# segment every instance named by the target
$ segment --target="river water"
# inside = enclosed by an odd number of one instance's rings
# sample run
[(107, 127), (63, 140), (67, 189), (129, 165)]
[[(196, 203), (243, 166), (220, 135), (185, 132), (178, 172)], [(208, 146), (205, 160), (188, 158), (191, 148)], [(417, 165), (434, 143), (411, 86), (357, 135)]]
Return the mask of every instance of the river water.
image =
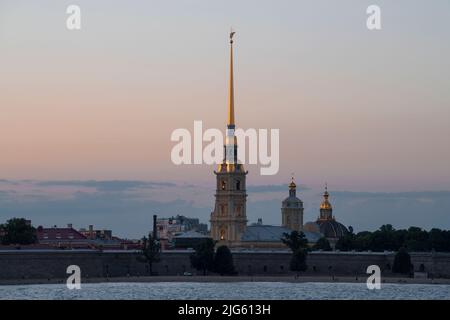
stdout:
[(381, 290), (369, 290), (365, 284), (357, 283), (297, 283), (275, 282), (242, 282), (220, 283), (170, 282), (155, 282), (151, 283), (112, 283), (82, 284), (80, 290), (69, 290), (65, 285), (57, 284), (0, 286), (0, 299), (124, 299), (184, 299), (281, 299), (285, 300), (308, 299), (385, 299), (389, 300), (396, 299), (450, 299), (450, 285), (412, 284), (382, 284)]

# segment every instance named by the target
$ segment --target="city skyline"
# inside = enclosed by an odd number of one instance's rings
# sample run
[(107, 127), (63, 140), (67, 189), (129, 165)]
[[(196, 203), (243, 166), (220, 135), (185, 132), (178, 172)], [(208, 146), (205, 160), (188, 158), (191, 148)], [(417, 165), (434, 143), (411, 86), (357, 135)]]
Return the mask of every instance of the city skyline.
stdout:
[[(111, 229), (117, 236), (129, 238), (139, 238), (151, 230), (152, 215), (156, 214), (160, 217), (168, 217), (179, 214), (199, 218), (201, 222), (207, 223), (213, 207), (214, 182), (205, 185), (181, 184), (145, 181), (4, 181), (0, 182), (0, 211), (3, 220), (14, 217), (24, 217), (32, 220), (33, 225), (64, 226), (71, 223), (77, 228), (92, 224), (100, 228)], [(355, 232), (378, 229), (382, 224), (391, 224), (397, 229), (417, 226), (428, 230), (432, 228), (450, 229), (448, 214), (450, 207), (450, 191), (420, 192), (404, 192), (394, 193), (338, 191), (329, 185), (330, 198), (335, 214), (344, 225), (353, 227)], [(248, 214), (249, 224), (257, 222), (257, 218), (262, 218), (264, 223), (280, 225), (281, 202), (288, 194), (288, 180), (285, 184), (267, 185), (248, 185)], [(311, 187), (301, 183), (298, 192), (299, 198), (304, 201), (305, 211), (305, 222), (317, 219), (324, 186)]]

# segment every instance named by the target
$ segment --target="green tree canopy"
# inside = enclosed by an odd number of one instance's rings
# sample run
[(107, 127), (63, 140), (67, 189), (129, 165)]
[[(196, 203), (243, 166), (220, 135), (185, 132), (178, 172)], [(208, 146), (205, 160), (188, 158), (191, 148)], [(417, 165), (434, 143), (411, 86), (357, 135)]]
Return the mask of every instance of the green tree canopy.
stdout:
[(308, 244), (308, 240), (306, 238), (304, 233), (300, 231), (300, 232), (296, 231), (292, 231), (289, 235), (289, 233), (284, 233), (283, 235), (282, 242), (286, 245), (294, 252), (298, 250), (303, 248), (307, 248)]
[(396, 230), (390, 225), (384, 225), (374, 232), (364, 231), (355, 235), (350, 233), (339, 239), (336, 245), (336, 249), (343, 251), (357, 250), (358, 251), (368, 251), (368, 250), (381, 252), (386, 250), (393, 251), (397, 251), (404, 246), (409, 252), (413, 251), (424, 252), (433, 250), (443, 252), (450, 252), (450, 231), (437, 229), (432, 229), (428, 232), (418, 227), (411, 227), (408, 229)]
[(405, 245), (408, 250), (411, 251), (427, 251), (431, 250), (430, 245), (428, 232), (418, 227), (410, 227), (407, 234), (406, 239)]
[(308, 242), (304, 233), (296, 231), (292, 231), (291, 233), (284, 233), (283, 235), (282, 242), (290, 248), (292, 252), (292, 255), (290, 263), (290, 270), (298, 272), (307, 270), (307, 263), (306, 265)]
[(142, 241), (142, 248), (141, 255), (137, 258), (139, 262), (144, 262), (148, 264), (149, 268), (150, 275), (153, 275), (153, 264), (159, 262), (160, 260), (161, 246), (159, 241), (153, 237), (152, 233), (149, 233), (148, 238), (147, 237), (143, 237), (141, 241)]
[(199, 271), (203, 271), (203, 275), (206, 275), (207, 271), (213, 271), (214, 267), (214, 252), (215, 242), (210, 238), (208, 238), (195, 248), (195, 252), (191, 254), (190, 259), (192, 267)]
[(232, 275), (236, 274), (236, 273), (233, 262), (232, 254), (229, 248), (228, 247), (223, 245), (218, 247), (214, 258), (214, 271), (220, 274), (221, 275)]
[(354, 250), (356, 246), (356, 240), (355, 242), (356, 237), (353, 233), (349, 233), (347, 234), (346, 234), (338, 240), (335, 246), (336, 249), (343, 251), (347, 251)]
[(392, 271), (395, 273), (407, 274), (410, 272), (411, 268), (411, 259), (409, 254), (406, 250), (406, 249), (402, 247), (399, 250), (396, 254), (394, 258), (394, 261)]
[(2, 229), (4, 234), (0, 242), (5, 245), (17, 244), (18, 245), (26, 245), (33, 244), (37, 242), (36, 230), (26, 219), (22, 218), (12, 218), (5, 223), (7, 224), (0, 225), (0, 229)]

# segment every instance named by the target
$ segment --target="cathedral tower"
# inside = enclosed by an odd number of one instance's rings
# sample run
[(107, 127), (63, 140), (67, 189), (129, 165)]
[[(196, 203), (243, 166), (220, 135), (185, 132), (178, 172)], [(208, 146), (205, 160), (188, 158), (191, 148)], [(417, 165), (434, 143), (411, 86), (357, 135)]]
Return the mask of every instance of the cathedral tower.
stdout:
[(337, 221), (333, 215), (333, 209), (331, 204), (329, 201), (329, 195), (327, 185), (325, 185), (325, 190), (323, 196), (324, 199), (320, 205), (320, 213), (316, 223), (319, 227), (320, 233), (328, 239), (333, 248), (337, 242), (341, 237), (345, 236), (348, 232), (347, 228), (344, 225)]
[(232, 246), (239, 243), (247, 225), (246, 208), (246, 173), (242, 164), (238, 163), (237, 156), (237, 140), (235, 134), (234, 101), (233, 54), (233, 40), (234, 32), (230, 32), (230, 68), (228, 110), (228, 116), (225, 145), (224, 146), (224, 159), (215, 172), (216, 178), (216, 184), (215, 205), (214, 210), (211, 214), (211, 237), (220, 243)]
[(282, 212), (282, 226), (295, 231), (303, 231), (303, 203), (296, 195), (296, 185), (293, 176), (291, 182), (289, 185), (289, 196), (282, 203), (281, 214)]

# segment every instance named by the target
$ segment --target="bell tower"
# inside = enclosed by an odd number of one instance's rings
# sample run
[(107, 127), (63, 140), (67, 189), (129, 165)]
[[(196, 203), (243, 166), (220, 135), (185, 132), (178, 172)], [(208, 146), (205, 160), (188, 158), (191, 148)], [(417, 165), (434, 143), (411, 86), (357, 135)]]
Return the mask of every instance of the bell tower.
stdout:
[(216, 182), (215, 205), (214, 210), (211, 214), (211, 237), (221, 244), (232, 246), (239, 243), (247, 225), (246, 208), (246, 177), (247, 173), (242, 164), (238, 163), (237, 156), (237, 140), (235, 134), (234, 101), (233, 55), (233, 37), (235, 32), (230, 32), (230, 71), (229, 86), (228, 109), (228, 115), (226, 137), (224, 148), (224, 159), (222, 163), (218, 165), (218, 169), (214, 172), (216, 176)]
[(282, 203), (281, 214), (282, 212), (282, 226), (292, 230), (293, 231), (303, 231), (303, 203), (296, 195), (296, 185), (293, 176), (289, 185), (289, 196)]

